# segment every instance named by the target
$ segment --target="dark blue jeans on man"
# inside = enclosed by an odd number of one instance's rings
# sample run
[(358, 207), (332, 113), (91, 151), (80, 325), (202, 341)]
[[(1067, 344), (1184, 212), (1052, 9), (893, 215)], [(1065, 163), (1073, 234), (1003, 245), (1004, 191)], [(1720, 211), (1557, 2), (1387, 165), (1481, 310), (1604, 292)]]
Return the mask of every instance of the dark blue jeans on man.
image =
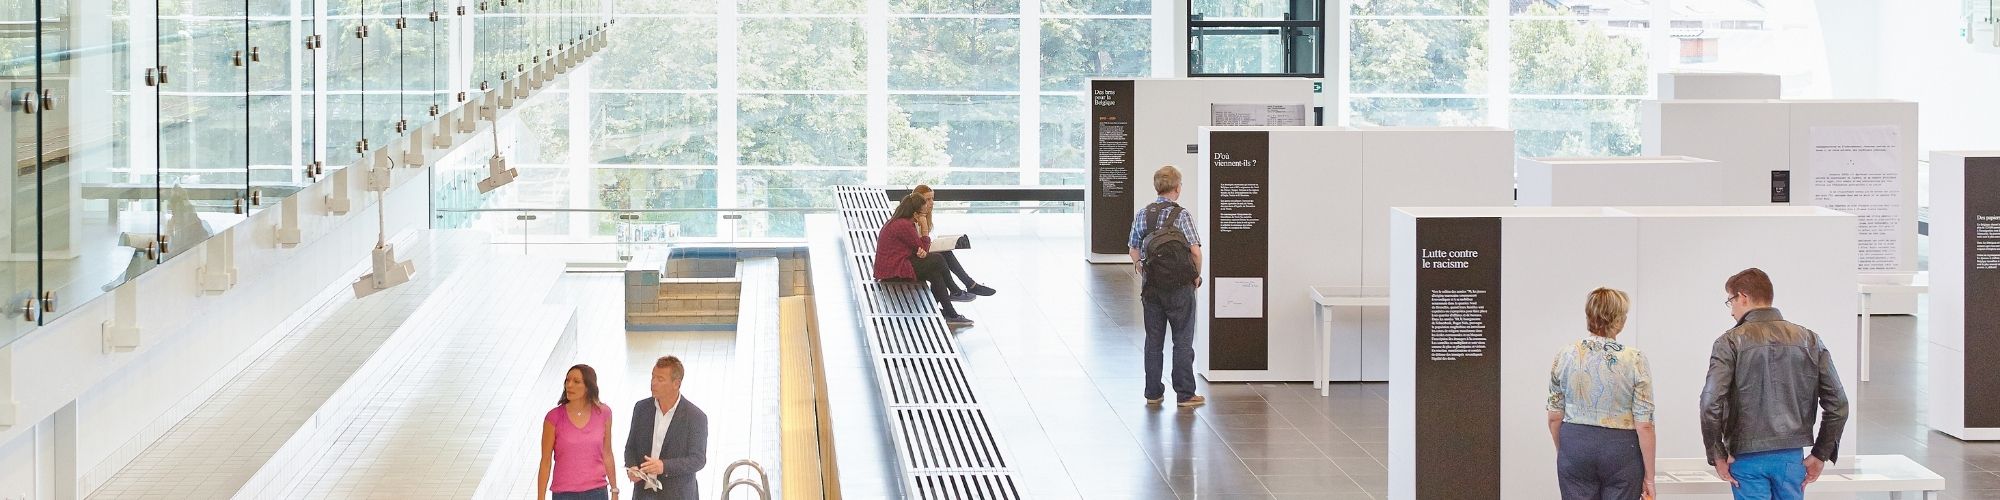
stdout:
[(1161, 381), (1163, 350), (1169, 325), (1173, 334), (1173, 358), (1172, 383), (1178, 402), (1185, 401), (1196, 395), (1193, 370), (1194, 354), (1195, 286), (1183, 286), (1172, 289), (1145, 288), (1141, 297), (1146, 331), (1145, 352), (1145, 397), (1149, 400), (1163, 398), (1165, 389)]
[(1736, 455), (1730, 467), (1730, 474), (1737, 482), (1737, 487), (1733, 488), (1734, 498), (1738, 500), (1801, 500), (1803, 496), (1804, 482), (1807, 472), (1803, 462), (1805, 455), (1801, 449), (1782, 449)]

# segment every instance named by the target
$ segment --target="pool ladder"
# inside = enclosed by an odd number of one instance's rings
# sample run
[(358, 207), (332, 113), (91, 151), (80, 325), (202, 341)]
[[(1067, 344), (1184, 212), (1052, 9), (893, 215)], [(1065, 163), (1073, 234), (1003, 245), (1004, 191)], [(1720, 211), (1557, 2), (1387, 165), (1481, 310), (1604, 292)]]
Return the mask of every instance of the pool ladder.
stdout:
[[(770, 490), (768, 486), (768, 476), (765, 470), (757, 462), (747, 459), (742, 459), (731, 463), (724, 471), (723, 480), (727, 485), (721, 493), (721, 500), (728, 500), (733, 490), (739, 486), (747, 486), (755, 490), (760, 500), (771, 500)], [(758, 474), (754, 481), (749, 478), (739, 479), (731, 481), (734, 472), (737, 468), (744, 466), (750, 467)]]

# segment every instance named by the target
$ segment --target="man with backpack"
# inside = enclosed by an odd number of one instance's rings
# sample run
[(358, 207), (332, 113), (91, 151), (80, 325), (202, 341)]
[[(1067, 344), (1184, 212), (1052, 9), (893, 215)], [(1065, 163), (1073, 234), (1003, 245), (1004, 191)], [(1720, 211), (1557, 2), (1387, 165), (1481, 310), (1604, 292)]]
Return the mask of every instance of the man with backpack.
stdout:
[(1152, 204), (1135, 214), (1128, 245), (1137, 272), (1143, 280), (1142, 303), (1147, 334), (1145, 346), (1145, 397), (1149, 405), (1163, 404), (1165, 388), (1161, 383), (1162, 357), (1168, 326), (1172, 327), (1174, 342), (1172, 380), (1178, 407), (1192, 407), (1204, 404), (1206, 399), (1196, 394), (1193, 370), (1194, 352), (1195, 291), (1200, 285), (1201, 242), (1189, 213), (1177, 203), (1181, 190), (1181, 175), (1177, 168), (1165, 165), (1153, 175), (1153, 184), (1159, 196)]

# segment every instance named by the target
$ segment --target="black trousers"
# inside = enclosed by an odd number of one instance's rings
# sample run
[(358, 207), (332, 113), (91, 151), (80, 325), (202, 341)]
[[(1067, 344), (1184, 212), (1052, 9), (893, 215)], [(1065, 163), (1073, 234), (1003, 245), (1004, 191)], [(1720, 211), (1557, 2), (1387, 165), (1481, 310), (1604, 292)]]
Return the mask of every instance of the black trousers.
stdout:
[(928, 284), (932, 295), (939, 304), (944, 315), (948, 317), (957, 316), (955, 309), (948, 297), (952, 292), (948, 291), (951, 287), (950, 277), (947, 273), (947, 257), (949, 253), (932, 253), (922, 258), (913, 258), (912, 262), (917, 279)]
[[(965, 289), (969, 289), (973, 287), (977, 286), (977, 282), (970, 276), (953, 252), (947, 251), (934, 254), (932, 256), (942, 255), (945, 263), (951, 274), (956, 276), (958, 280), (965, 284)], [(945, 282), (949, 292), (955, 294), (963, 291), (957, 285), (947, 278)]]
[(1645, 479), (1645, 468), (1636, 431), (1567, 423), (1560, 426), (1558, 457), (1558, 477), (1562, 500), (1640, 500)]

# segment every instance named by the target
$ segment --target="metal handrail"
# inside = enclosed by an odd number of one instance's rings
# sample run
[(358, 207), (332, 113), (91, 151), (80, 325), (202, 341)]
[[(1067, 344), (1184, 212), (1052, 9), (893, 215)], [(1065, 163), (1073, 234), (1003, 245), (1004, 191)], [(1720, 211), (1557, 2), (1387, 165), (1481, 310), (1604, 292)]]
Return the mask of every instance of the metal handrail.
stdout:
[[(722, 478), (727, 484), (721, 494), (721, 500), (728, 500), (731, 493), (736, 486), (748, 486), (754, 489), (759, 495), (760, 500), (770, 500), (770, 491), (768, 487), (768, 476), (764, 469), (755, 460), (741, 459), (730, 464), (725, 470)], [(749, 478), (730, 481), (734, 471), (740, 466), (747, 466), (758, 472), (757, 480), (752, 482)]]

